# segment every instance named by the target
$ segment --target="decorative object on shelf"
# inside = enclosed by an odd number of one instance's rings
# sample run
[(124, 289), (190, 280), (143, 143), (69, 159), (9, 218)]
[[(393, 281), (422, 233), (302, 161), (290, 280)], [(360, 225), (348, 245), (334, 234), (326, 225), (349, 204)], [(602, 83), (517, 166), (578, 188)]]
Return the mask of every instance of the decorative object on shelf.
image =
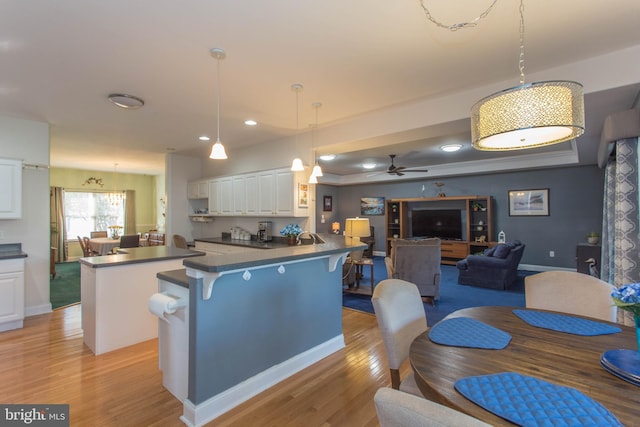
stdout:
[(384, 215), (385, 197), (364, 197), (360, 199), (361, 213), (363, 215)]
[(114, 239), (118, 239), (120, 236), (120, 230), (124, 229), (123, 228), (123, 226), (117, 225), (110, 225), (112, 226), (108, 226), (108, 228), (111, 232), (111, 238)]
[(549, 216), (549, 189), (537, 189), (535, 190), (512, 190), (508, 192), (509, 204), (509, 216)]
[(600, 237), (598, 233), (594, 231), (592, 231), (586, 236), (589, 244), (596, 245), (599, 243), (599, 239)]
[(486, 236), (484, 235), (483, 235), (476, 237), (475, 240), (476, 243), (485, 243), (486, 241)]
[(477, 201), (473, 201), (471, 204), (471, 209), (472, 207), (473, 211), (477, 211), (476, 212), (482, 209), (482, 205), (478, 202)]
[(286, 238), (288, 244), (293, 245), (297, 244), (297, 238), (303, 231), (301, 227), (297, 224), (287, 224), (280, 232), (281, 235)]
[(332, 196), (325, 196), (327, 195), (323, 196), (323, 211), (327, 212), (328, 211), (332, 211)]
[(224, 147), (220, 140), (220, 60), (225, 59), (226, 55), (225, 50), (218, 48), (212, 48), (210, 51), (211, 56), (216, 59), (217, 71), (216, 91), (217, 97), (217, 139), (213, 146), (209, 157), (212, 159), (226, 159), (228, 158)]
[(510, 150), (531, 148), (555, 144), (577, 138), (584, 133), (585, 124), (583, 87), (580, 83), (569, 81), (544, 81), (525, 84), (524, 62), (524, 4), (521, 0), (519, 9), (520, 17), (520, 53), (519, 57), (520, 85), (493, 94), (478, 101), (471, 110), (472, 147), (481, 150)]
[(303, 89), (303, 84), (294, 84), (290, 87), (296, 94), (296, 123), (295, 146), (295, 152), (296, 156), (292, 162), (291, 170), (295, 172), (296, 171), (304, 171), (304, 166), (302, 160), (297, 156), (298, 146), (299, 120), (299, 94)]
[(103, 182), (102, 178), (89, 177), (82, 185), (88, 185), (95, 184), (101, 186), (99, 187), (103, 187)]
[(437, 194), (438, 197), (446, 197), (446, 194), (442, 191), (441, 186), (442, 188), (445, 184), (442, 182), (438, 182), (440, 181), (434, 183), (434, 184), (437, 188), (438, 193)]
[(498, 234), (498, 243), (505, 243), (506, 241), (506, 234), (501, 230)]

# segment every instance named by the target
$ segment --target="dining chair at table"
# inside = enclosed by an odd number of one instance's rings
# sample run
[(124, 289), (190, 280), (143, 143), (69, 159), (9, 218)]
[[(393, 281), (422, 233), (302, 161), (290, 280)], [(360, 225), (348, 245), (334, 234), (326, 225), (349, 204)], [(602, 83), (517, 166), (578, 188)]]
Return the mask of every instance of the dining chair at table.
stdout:
[(489, 426), (491, 425), (458, 411), (423, 398), (418, 397), (392, 388), (384, 387), (378, 390), (374, 396), (377, 416), (381, 427), (442, 427), (446, 426), (455, 427)]
[(104, 237), (108, 237), (107, 232), (108, 231), (91, 231), (90, 234), (90, 238), (97, 238)]
[(595, 277), (582, 273), (567, 271), (548, 271), (525, 277), (525, 303), (527, 308), (548, 310), (590, 317), (611, 322), (616, 322), (617, 314), (617, 309), (611, 298), (611, 294), (615, 288), (610, 284)]
[(420, 293), (417, 286), (413, 283), (398, 279), (385, 279), (378, 283), (373, 291), (372, 302), (376, 318), (381, 332), (390, 370), (392, 388), (423, 397), (417, 385), (412, 371), (403, 381), (400, 377), (400, 368), (408, 358), (412, 341), (419, 335), (427, 330), (427, 319)]
[(138, 234), (135, 234), (131, 235), (125, 235), (121, 236), (120, 240), (120, 244), (119, 247), (122, 248), (132, 248), (139, 247), (140, 245), (140, 235)]
[(88, 237), (83, 237), (77, 236), (78, 241), (81, 248), (83, 252), (83, 256), (86, 257), (90, 257), (96, 255), (96, 253), (95, 252), (91, 250), (90, 242)]
[(173, 237), (173, 242), (175, 247), (177, 248), (188, 249), (188, 247), (186, 239), (184, 236), (178, 234), (174, 234)]

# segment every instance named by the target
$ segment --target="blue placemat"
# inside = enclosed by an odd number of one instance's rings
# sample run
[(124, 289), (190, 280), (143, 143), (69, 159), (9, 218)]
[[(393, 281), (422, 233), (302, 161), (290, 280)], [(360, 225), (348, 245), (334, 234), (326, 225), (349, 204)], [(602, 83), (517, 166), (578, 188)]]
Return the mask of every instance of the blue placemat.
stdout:
[(590, 336), (609, 334), (622, 332), (620, 328), (615, 326), (599, 322), (567, 315), (531, 310), (513, 310), (513, 313), (527, 323), (533, 326), (577, 335)]
[(505, 372), (491, 375), (468, 377), (458, 380), (455, 384), (456, 390), (479, 406), (517, 425), (529, 426), (622, 426), (618, 419), (601, 404), (575, 389), (549, 383), (539, 379), (511, 372)]
[(609, 350), (601, 354), (600, 363), (606, 370), (622, 379), (631, 383), (637, 386), (640, 386), (640, 354), (637, 350), (619, 349), (615, 350)]
[(429, 330), (429, 338), (434, 342), (439, 344), (462, 347), (468, 347), (488, 349), (502, 349), (506, 347), (511, 339), (511, 335), (501, 330), (474, 319), (463, 317), (457, 317), (440, 321)]

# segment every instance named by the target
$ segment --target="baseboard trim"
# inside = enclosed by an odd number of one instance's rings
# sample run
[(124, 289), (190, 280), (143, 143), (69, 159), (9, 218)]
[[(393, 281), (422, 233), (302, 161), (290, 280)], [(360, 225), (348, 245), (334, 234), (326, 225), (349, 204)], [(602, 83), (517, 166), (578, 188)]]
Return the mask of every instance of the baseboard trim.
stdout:
[(197, 405), (193, 404), (188, 398), (183, 401), (183, 415), (179, 418), (188, 426), (201, 426), (213, 420), (219, 416), (274, 385), (345, 347), (344, 336), (341, 334), (317, 346), (291, 358), (256, 375), (229, 389), (224, 391)]
[(50, 313), (52, 312), (52, 307), (51, 303), (45, 303), (47, 304), (43, 304), (36, 306), (25, 307), (25, 316), (28, 317), (33, 316)]

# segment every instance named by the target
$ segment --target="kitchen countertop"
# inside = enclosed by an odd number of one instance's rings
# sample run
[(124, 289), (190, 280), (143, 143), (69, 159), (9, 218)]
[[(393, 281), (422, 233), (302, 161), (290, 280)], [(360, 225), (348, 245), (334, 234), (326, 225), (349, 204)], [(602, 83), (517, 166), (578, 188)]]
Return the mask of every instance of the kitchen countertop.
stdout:
[(177, 270), (173, 270), (161, 272), (157, 274), (157, 278), (189, 289), (189, 279), (186, 273), (186, 269), (179, 269)]
[(208, 238), (194, 238), (195, 243), (199, 241), (202, 242), (220, 244), (243, 247), (251, 248), (264, 249), (271, 249), (287, 247), (287, 243), (282, 240), (284, 239), (278, 239), (274, 238), (274, 240), (267, 242), (263, 242), (255, 240), (246, 240), (234, 239), (223, 237), (212, 237)]
[(205, 255), (203, 252), (193, 250), (176, 248), (171, 246), (152, 246), (148, 247), (124, 248), (118, 250), (118, 254), (92, 257), (85, 257), (80, 259), (80, 263), (88, 266), (92, 268), (99, 268), (130, 264), (158, 261), (181, 258), (198, 257)]
[(0, 244), (0, 260), (3, 260), (19, 258), (24, 258), (28, 256), (25, 252), (23, 252), (21, 247), (21, 243), (11, 243), (9, 244)]
[[(283, 243), (272, 247), (267, 251), (249, 251), (245, 253), (224, 254), (185, 259), (183, 263), (186, 267), (207, 272), (220, 272), (248, 268), (270, 264), (299, 260), (319, 256), (336, 254), (358, 250), (367, 249), (367, 244), (342, 236), (322, 234), (318, 236), (326, 242), (321, 244), (297, 245), (289, 246)], [(197, 239), (195, 240), (226, 244), (223, 239), (211, 241), (215, 239)], [(250, 244), (250, 241), (243, 241)]]

